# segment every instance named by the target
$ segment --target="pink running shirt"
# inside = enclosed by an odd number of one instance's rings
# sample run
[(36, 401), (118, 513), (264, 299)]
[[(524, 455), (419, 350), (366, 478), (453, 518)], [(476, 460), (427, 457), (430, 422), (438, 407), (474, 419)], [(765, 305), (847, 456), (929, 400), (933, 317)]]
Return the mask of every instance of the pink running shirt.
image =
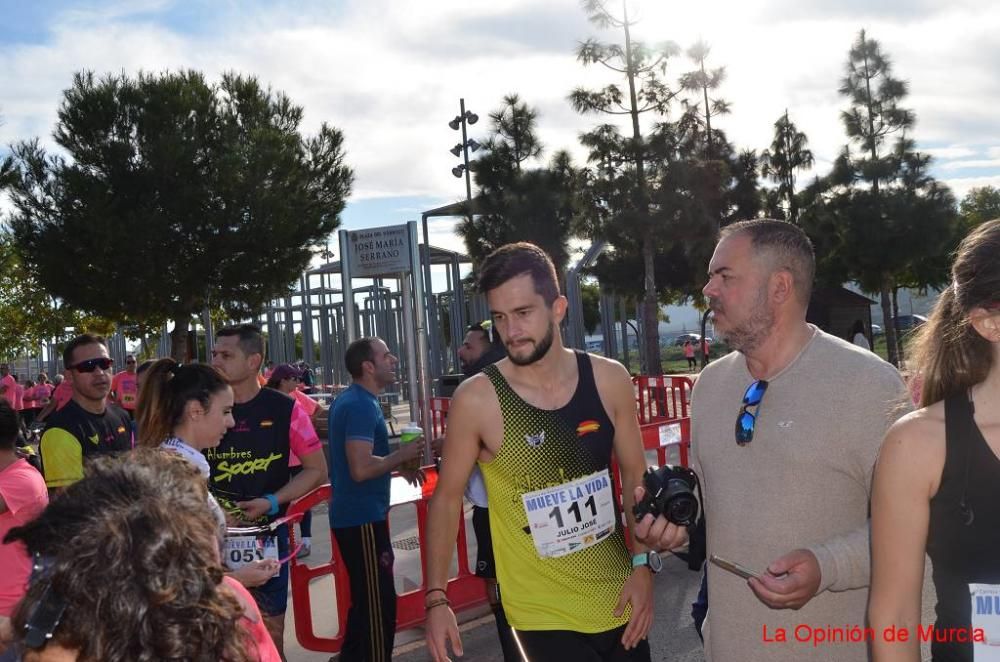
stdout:
[[(40, 473), (23, 459), (19, 459), (0, 472), (0, 496), (6, 504), (6, 510), (0, 513), (0, 542), (13, 527), (23, 525), (38, 516), (48, 503), (48, 494), (44, 480)], [(31, 560), (22, 543), (6, 544), (0, 543), (0, 597), (0, 616), (9, 617), (25, 593), (31, 569)]]

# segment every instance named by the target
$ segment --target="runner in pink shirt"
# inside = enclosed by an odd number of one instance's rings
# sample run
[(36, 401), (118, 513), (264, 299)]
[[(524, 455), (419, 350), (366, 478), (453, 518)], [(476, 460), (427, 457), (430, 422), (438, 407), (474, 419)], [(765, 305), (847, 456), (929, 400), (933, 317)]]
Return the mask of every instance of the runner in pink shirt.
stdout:
[(19, 412), (24, 409), (23, 397), (24, 395), (24, 387), (18, 380), (18, 375), (11, 375), (15, 382), (14, 393), (14, 399), (13, 406), (15, 410)]
[[(320, 407), (319, 403), (300, 391), (302, 371), (289, 364), (282, 364), (273, 369), (266, 386), (279, 391), (296, 400), (291, 421), (291, 427), (295, 434), (308, 438), (317, 436), (311, 419)], [(307, 558), (311, 553), (311, 534), (312, 514), (309, 510), (304, 515), (300, 525), (302, 547), (297, 558)], [(294, 452), (290, 452), (289, 465), (293, 477), (302, 471), (301, 461)]]
[(8, 364), (4, 363), (0, 365), (0, 398), (4, 399), (13, 407), (15, 404), (16, 383), (15, 379), (11, 376)]
[(72, 383), (68, 380), (64, 379), (62, 375), (57, 375), (57, 379), (62, 379), (51, 389), (48, 402), (41, 410), (36, 418), (37, 421), (44, 421), (52, 412), (60, 410), (73, 399), (73, 393)]
[(138, 391), (136, 369), (136, 358), (132, 355), (126, 355), (126, 370), (114, 375), (111, 388), (111, 398), (113, 402), (123, 408), (134, 418)]
[(14, 453), (18, 430), (17, 414), (6, 401), (0, 400), (0, 569), (0, 621), (9, 618), (15, 607), (25, 593), (31, 569), (31, 561), (22, 543), (3, 544), (2, 540), (10, 529), (24, 524), (35, 518), (45, 507), (48, 501), (48, 495), (44, 480), (38, 471)]

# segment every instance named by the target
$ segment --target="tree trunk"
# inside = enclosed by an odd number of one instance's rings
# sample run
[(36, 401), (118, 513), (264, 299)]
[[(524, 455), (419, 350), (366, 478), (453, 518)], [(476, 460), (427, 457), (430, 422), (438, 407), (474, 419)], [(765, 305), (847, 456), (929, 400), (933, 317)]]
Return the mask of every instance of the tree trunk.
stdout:
[(889, 362), (898, 368), (899, 364), (897, 337), (895, 326), (895, 320), (892, 314), (890, 284), (888, 276), (883, 275), (880, 288), (880, 304), (883, 315), (883, 321), (886, 341), (887, 343), (887, 357)]
[(700, 335), (702, 340), (696, 351), (701, 354), (701, 363), (702, 369), (708, 365), (708, 358), (701, 349), (706, 335), (708, 318), (711, 312), (710, 308), (704, 311), (701, 316), (700, 331)]
[(170, 332), (171, 342), (171, 357), (176, 361), (180, 363), (185, 361), (188, 355), (188, 340), (189, 318), (188, 314), (178, 314), (175, 318), (175, 328)]
[(652, 239), (648, 237), (643, 240), (644, 281), (643, 316), (644, 336), (646, 365), (644, 367), (643, 373), (647, 375), (662, 375), (658, 329), (659, 315), (658, 301), (655, 284), (654, 257), (654, 249)]
[[(898, 295), (898, 286), (894, 285), (891, 290), (893, 317), (894, 320), (899, 318)], [(901, 338), (897, 338), (897, 350), (900, 369), (901, 367), (901, 370), (905, 360), (904, 351), (904, 344)]]

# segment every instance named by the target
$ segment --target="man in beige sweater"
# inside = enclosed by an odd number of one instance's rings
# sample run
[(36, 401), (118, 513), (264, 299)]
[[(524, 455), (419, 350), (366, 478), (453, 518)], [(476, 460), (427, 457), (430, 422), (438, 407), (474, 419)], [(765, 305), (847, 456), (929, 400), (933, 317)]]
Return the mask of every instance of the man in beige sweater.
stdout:
[[(725, 227), (709, 268), (710, 280), (704, 290), (715, 316), (715, 329), (736, 351), (708, 366), (699, 377), (692, 398), (692, 459), (703, 485), (708, 551), (759, 573), (748, 581), (715, 565), (708, 566), (709, 612), (704, 631), (706, 656), (709, 662), (831, 660), (842, 662), (867, 659), (865, 619), (869, 573), (868, 506), (873, 465), (885, 430), (906, 410), (906, 390), (897, 370), (876, 356), (805, 323), (814, 271), (814, 254), (809, 240), (801, 230), (787, 222), (756, 220)], [(682, 542), (687, 533), (648, 515), (636, 530), (640, 540), (668, 550)]]

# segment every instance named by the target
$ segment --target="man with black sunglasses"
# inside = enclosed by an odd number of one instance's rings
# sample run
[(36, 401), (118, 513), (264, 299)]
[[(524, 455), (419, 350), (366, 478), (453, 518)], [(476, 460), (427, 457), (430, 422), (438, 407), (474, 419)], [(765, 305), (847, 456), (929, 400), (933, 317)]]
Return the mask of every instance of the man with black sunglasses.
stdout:
[[(812, 245), (803, 231), (791, 223), (758, 219), (725, 227), (709, 266), (709, 281), (704, 290), (714, 315), (714, 328), (736, 351), (711, 363), (699, 376), (692, 397), (692, 462), (703, 483), (708, 553), (748, 568), (755, 576), (747, 580), (714, 564), (708, 567), (708, 616), (704, 629), (707, 660), (730, 661), (868, 660), (865, 638), (823, 642), (809, 634), (813, 628), (856, 628), (863, 634), (870, 568), (868, 518), (872, 469), (885, 430), (907, 410), (906, 390), (896, 369), (872, 354), (805, 322), (815, 267)], [(648, 516), (637, 527), (637, 537), (655, 547), (673, 549), (686, 533)]]
[(66, 346), (63, 353), (65, 379), (72, 384), (73, 393), (71, 401), (64, 407), (49, 416), (40, 444), (43, 473), (49, 490), (64, 488), (83, 477), (85, 461), (99, 455), (128, 451), (134, 446), (134, 433), (132, 420), (123, 409), (107, 401), (111, 390), (113, 361), (109, 356), (104, 339), (90, 334), (83, 334), (72, 339)]

